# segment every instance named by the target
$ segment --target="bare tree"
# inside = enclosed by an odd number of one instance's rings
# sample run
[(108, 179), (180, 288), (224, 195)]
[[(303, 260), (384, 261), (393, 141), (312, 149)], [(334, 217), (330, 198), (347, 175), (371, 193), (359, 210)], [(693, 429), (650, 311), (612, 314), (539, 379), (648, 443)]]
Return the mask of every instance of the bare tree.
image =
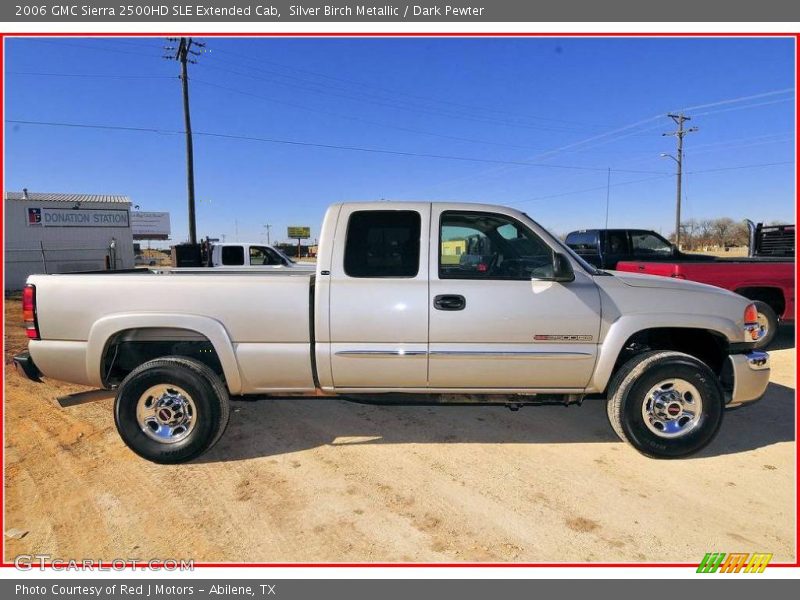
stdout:
[(731, 236), (735, 223), (730, 217), (723, 217), (714, 220), (712, 228), (714, 239), (718, 246), (725, 247), (731, 240)]
[(685, 239), (684, 245), (686, 249), (692, 250), (696, 249), (698, 241), (697, 238), (698, 222), (695, 218), (691, 218), (681, 224), (682, 234), (682, 239)]
[(709, 219), (704, 219), (699, 221), (698, 226), (698, 233), (697, 235), (699, 244), (703, 247), (709, 246), (712, 242), (713, 220)]

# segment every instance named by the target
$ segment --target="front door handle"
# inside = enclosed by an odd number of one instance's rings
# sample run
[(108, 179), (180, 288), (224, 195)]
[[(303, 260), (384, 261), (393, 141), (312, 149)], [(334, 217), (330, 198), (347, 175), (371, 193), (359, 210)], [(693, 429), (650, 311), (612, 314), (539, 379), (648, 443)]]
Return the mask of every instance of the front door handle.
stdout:
[(464, 296), (458, 295), (436, 295), (433, 304), (435, 309), (446, 311), (452, 311), (463, 310), (466, 305), (466, 300)]

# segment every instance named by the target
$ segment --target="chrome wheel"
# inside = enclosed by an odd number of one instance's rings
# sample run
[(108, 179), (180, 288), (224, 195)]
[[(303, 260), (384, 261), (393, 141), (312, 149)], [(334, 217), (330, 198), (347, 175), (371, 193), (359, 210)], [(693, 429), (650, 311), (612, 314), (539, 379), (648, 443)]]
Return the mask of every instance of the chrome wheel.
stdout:
[(667, 379), (652, 387), (646, 395), (642, 407), (642, 415), (647, 428), (659, 437), (672, 438), (683, 436), (695, 428), (701, 420), (702, 410), (702, 398), (696, 387), (682, 379)]
[(758, 339), (762, 339), (769, 334), (769, 320), (766, 315), (759, 311), (757, 314), (757, 323), (759, 332)]
[(196, 409), (194, 401), (186, 391), (179, 387), (167, 384), (159, 384), (148, 389), (140, 396), (136, 409), (137, 422), (146, 435), (157, 442), (168, 444), (178, 442), (186, 438), (194, 428), (196, 421)]

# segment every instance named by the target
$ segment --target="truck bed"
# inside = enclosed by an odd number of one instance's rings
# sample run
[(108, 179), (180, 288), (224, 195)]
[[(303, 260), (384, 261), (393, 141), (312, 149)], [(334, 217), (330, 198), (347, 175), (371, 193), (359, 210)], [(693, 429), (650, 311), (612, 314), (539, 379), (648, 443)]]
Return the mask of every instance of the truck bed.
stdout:
[(56, 377), (98, 387), (102, 385), (99, 357), (105, 352), (110, 331), (136, 331), (139, 336), (150, 331), (160, 337), (181, 338), (181, 331), (199, 332), (211, 341), (223, 340), (228, 354), (220, 357), (234, 393), (261, 393), (263, 389), (294, 391), (315, 389), (310, 357), (312, 349), (311, 304), (314, 273), (268, 273), (251, 270), (221, 273), (209, 269), (201, 272), (162, 271), (120, 272), (108, 274), (85, 274), (35, 275), (28, 280), (36, 287), (37, 317), (42, 341), (32, 340), (28, 349), (42, 371)]

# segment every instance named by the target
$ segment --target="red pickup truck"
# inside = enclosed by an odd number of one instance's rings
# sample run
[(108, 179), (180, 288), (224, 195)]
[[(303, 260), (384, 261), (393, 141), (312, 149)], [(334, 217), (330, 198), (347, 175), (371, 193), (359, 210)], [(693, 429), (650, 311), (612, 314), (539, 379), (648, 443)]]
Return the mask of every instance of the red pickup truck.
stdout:
[(566, 244), (587, 261), (601, 269), (616, 270), (665, 276), (690, 280), (725, 288), (755, 301), (759, 311), (760, 339), (757, 347), (764, 348), (770, 344), (777, 332), (778, 322), (794, 322), (795, 242), (795, 225), (763, 225), (747, 221), (749, 231), (748, 258), (728, 259), (693, 253), (684, 253), (660, 235), (652, 231), (633, 229), (593, 229), (573, 231), (566, 238)]
[(765, 258), (715, 259), (709, 257), (708, 263), (695, 260), (655, 262), (645, 261), (622, 261), (617, 264), (616, 270), (673, 277), (709, 284), (730, 290), (755, 301), (759, 313), (758, 320), (761, 331), (761, 337), (757, 345), (760, 348), (767, 347), (776, 335), (778, 322), (793, 322), (795, 311), (795, 265), (793, 261)]

